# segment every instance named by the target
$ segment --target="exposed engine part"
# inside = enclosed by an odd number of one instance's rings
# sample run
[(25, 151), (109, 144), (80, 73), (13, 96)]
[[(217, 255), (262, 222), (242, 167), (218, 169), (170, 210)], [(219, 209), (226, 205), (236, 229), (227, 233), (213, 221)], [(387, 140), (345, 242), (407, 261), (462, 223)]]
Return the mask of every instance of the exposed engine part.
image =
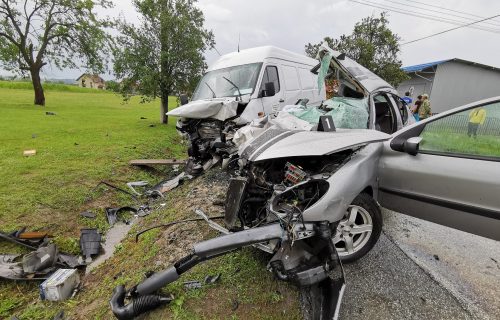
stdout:
[(307, 176), (307, 173), (303, 171), (300, 167), (294, 165), (289, 162), (288, 161), (285, 165), (286, 170), (284, 179), (285, 183), (288, 182), (292, 184), (290, 185), (294, 185), (298, 183), (303, 181)]
[(327, 181), (322, 179), (315, 179), (306, 181), (289, 188), (282, 192), (276, 192), (269, 202), (269, 210), (273, 213), (279, 216), (291, 214), (300, 214), (316, 202), (327, 192), (329, 185)]

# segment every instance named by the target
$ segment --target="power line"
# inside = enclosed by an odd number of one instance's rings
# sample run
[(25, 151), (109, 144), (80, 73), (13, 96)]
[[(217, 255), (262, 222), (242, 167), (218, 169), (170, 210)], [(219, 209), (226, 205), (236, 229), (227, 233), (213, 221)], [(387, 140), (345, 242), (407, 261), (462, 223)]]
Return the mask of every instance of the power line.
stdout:
[[(384, 10), (421, 18), (433, 21), (437, 21), (455, 25), (462, 26), (468, 22), (450, 19), (438, 16), (430, 15), (412, 11), (401, 11), (401, 8), (397, 8), (380, 5), (379, 3), (371, 4), (369, 3), (374, 3), (367, 0), (362, 0), (363, 2), (356, 0), (349, 0), (352, 2)], [(500, 29), (488, 28), (480, 26), (473, 26), (472, 28), (476, 29), (490, 32), (495, 33), (500, 33)]]
[[(447, 10), (454, 12), (459, 12), (461, 15), (454, 14), (441, 11), (440, 11), (433, 9), (434, 11), (432, 12), (439, 14), (443, 14), (443, 15), (455, 17), (463, 19), (471, 20), (475, 21), (478, 18), (486, 18), (481, 16), (476, 16), (475, 18), (463, 16), (466, 15), (470, 15), (464, 12), (456, 11), (457, 10), (446, 9), (442, 7), (437, 7), (442, 9)], [(392, 0), (381, 0), (383, 1), (398, 4), (402, 6), (414, 8), (421, 10), (432, 10), (430, 9), (425, 7), (417, 6), (411, 4), (403, 3), (398, 1)], [(485, 24), (487, 24), (499, 27), (500, 25), (499, 23), (489, 22), (485, 22)], [(428, 5), (430, 6), (428, 7), (436, 7), (434, 6)], [(407, 0), (405, 1), (409, 1), (411, 0)]]
[(496, 15), (494, 16), (466, 24), (467, 25), (460, 26), (442, 31), (428, 36), (417, 39), (404, 43), (400, 44), (402, 45), (405, 45), (419, 41), (426, 39), (445, 33), (455, 30), (465, 27), (482, 22), (488, 20), (495, 18), (500, 16), (500, 15)]
[(402, 0), (404, 1), (412, 3), (422, 4), (423, 5), (435, 8), (442, 9), (449, 11), (463, 14), (478, 18), (484, 18), (486, 17), (474, 14), (473, 14), (466, 12), (455, 10), (443, 7), (437, 6), (423, 2), (421, 2), (413, 0)]
[[(361, 0), (364, 2), (360, 2), (359, 0), (349, 0), (354, 2), (368, 6), (378, 8), (384, 10), (421, 18), (433, 21), (437, 21), (457, 25), (463, 25), (469, 23), (469, 21), (464, 21), (456, 20), (440, 16), (424, 13), (412, 11), (407, 10), (403, 11), (405, 9), (390, 6), (382, 4), (368, 0)], [(482, 26), (475, 26), (470, 28), (486, 31), (495, 33), (499, 33), (500, 29)]]

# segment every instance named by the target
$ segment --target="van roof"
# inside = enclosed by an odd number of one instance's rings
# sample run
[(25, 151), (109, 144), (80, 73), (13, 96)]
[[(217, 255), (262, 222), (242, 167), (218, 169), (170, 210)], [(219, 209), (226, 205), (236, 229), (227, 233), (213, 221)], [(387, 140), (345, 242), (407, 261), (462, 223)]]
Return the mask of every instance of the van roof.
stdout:
[(261, 46), (242, 50), (239, 52), (234, 52), (223, 55), (214, 63), (209, 67), (207, 71), (215, 70), (229, 67), (237, 65), (241, 65), (259, 62), (263, 62), (264, 58), (274, 58), (291, 61), (296, 63), (305, 64), (308, 68), (315, 66), (318, 62), (316, 60), (300, 54), (273, 46)]

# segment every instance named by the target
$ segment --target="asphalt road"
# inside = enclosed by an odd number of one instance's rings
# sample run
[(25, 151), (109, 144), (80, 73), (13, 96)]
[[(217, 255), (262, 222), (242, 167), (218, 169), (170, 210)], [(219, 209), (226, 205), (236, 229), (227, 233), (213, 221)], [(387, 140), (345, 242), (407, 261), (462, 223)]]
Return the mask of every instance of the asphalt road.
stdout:
[(384, 211), (384, 230), (377, 245), (361, 260), (345, 266), (347, 284), (339, 319), (496, 319), (500, 319), (500, 242), (479, 237), (424, 221), (395, 213)]

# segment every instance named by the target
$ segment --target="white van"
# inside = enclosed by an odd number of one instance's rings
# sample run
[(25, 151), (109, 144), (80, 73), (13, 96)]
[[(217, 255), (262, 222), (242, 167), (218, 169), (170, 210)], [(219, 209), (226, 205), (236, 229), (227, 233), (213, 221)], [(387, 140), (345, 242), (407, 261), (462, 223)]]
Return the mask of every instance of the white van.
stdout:
[(323, 85), (320, 93), (318, 89), (317, 76), (309, 71), (318, 64), (317, 60), (286, 50), (271, 46), (263, 46), (234, 52), (221, 56), (207, 71), (198, 84), (190, 102), (171, 111), (166, 114), (178, 117), (177, 129), (188, 136), (190, 141), (189, 156), (196, 159), (204, 160), (212, 158), (215, 150), (230, 153), (232, 135), (239, 128), (264, 115), (273, 116), (286, 105), (296, 104), (300, 99), (307, 99), (310, 106), (320, 105), (325, 98), (325, 90)]
[[(223, 55), (210, 67), (202, 78), (193, 94), (191, 101), (206, 101), (209, 108), (213, 108), (213, 101), (219, 101), (223, 98), (240, 102), (242, 111), (237, 122), (241, 124), (249, 122), (258, 117), (259, 111), (268, 114), (273, 114), (280, 110), (286, 105), (294, 104), (300, 99), (309, 99), (308, 105), (319, 105), (325, 98), (325, 91), (318, 92), (317, 76), (309, 71), (319, 62), (314, 59), (286, 50), (272, 46), (264, 46), (244, 50)], [(189, 118), (205, 118), (212, 115), (206, 110), (200, 111), (201, 102), (194, 105), (196, 110), (191, 110), (189, 102), (188, 104), (169, 112), (168, 115)]]

